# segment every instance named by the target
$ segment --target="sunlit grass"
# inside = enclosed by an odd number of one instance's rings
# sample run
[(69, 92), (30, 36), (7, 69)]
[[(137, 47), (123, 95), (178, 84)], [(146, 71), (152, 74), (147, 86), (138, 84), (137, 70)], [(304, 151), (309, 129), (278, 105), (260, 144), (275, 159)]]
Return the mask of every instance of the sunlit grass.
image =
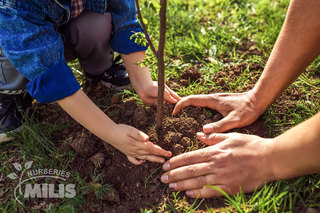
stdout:
[[(180, 0), (168, 1), (168, 26), (165, 56), (167, 81), (180, 79), (181, 74), (186, 68), (196, 66), (201, 73), (203, 80), (202, 84), (197, 81), (186, 87), (181, 87), (175, 90), (179, 95), (184, 96), (196, 94), (207, 94), (213, 91), (220, 91), (224, 90), (213, 78), (218, 72), (222, 71), (231, 64), (235, 66), (246, 62), (248, 66), (241, 74), (233, 79), (223, 79), (226, 84), (227, 92), (241, 92), (249, 89), (245, 85), (258, 78), (263, 70), (250, 70), (250, 65), (256, 63), (264, 66), (279, 33), (283, 23), (289, 0), (192, 0), (188, 1)], [(219, 211), (232, 212), (236, 210), (246, 212), (274, 212), (297, 211), (310, 207), (320, 208), (319, 200), (320, 196), (320, 175), (310, 175), (286, 181), (281, 181), (269, 184), (249, 195), (242, 194), (226, 197), (225, 201), (227, 207), (218, 210), (208, 208), (207, 212), (215, 212)], [(8, 175), (11, 171), (12, 166), (8, 159), (14, 158), (22, 162), (32, 158), (41, 166), (68, 169), (74, 158), (75, 152), (58, 152), (55, 147), (51, 137), (52, 131), (69, 127), (71, 124), (60, 122), (53, 124), (39, 123), (33, 118), (29, 118), (25, 125), (24, 131), (17, 135), (15, 140), (9, 143), (1, 144), (0, 169), (1, 174)], [(280, 106), (276, 103), (270, 106), (262, 116), (269, 131), (269, 136), (274, 137), (318, 112), (320, 107), (320, 57), (308, 67), (307, 71), (302, 75), (289, 87), (287, 91), (298, 89), (303, 96), (290, 107), (283, 107), (283, 112), (278, 110)], [(77, 173), (74, 179), (82, 190), (78, 191), (76, 200), (64, 200), (59, 204), (52, 204), (46, 212), (72, 212), (81, 209), (86, 193), (91, 190), (99, 197), (109, 189), (107, 185), (98, 190), (88, 187), (86, 183)], [(191, 212), (197, 209), (202, 200), (195, 200), (190, 206), (185, 203), (186, 198), (182, 192), (171, 193), (165, 202), (151, 208), (141, 210), (141, 212)], [(159, 28), (158, 1), (152, 0), (141, 0), (141, 8), (153, 41), (157, 43)], [(0, 212), (19, 212), (23, 209), (12, 197), (12, 189), (5, 193), (0, 195)], [(240, 54), (237, 50), (248, 41), (255, 43), (255, 48), (262, 54), (254, 55)], [(146, 64), (150, 68), (153, 80), (157, 80), (156, 61), (150, 50), (148, 50)], [(81, 85), (85, 80), (79, 65), (76, 61), (70, 64)], [(140, 105), (142, 102), (133, 90), (126, 90), (122, 98), (134, 98)], [(0, 185), (0, 193), (4, 190)], [(193, 144), (188, 149), (193, 150)]]

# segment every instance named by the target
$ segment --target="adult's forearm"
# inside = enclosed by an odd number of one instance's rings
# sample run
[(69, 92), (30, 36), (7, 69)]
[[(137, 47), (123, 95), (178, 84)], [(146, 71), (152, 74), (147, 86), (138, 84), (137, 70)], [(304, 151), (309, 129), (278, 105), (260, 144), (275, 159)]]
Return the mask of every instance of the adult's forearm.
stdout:
[(318, 114), (298, 125), (274, 139), (274, 141), (271, 152), (272, 154), (271, 166), (276, 179), (286, 179), (303, 175), (311, 174), (320, 172), (320, 157), (319, 153), (320, 147), (320, 112)]
[(295, 80), (306, 68), (320, 53), (320, 18), (319, 14), (320, 8), (320, 0), (310, 0), (306, 1), (300, 0), (293, 0), (290, 4), (285, 22), (261, 77), (255, 86), (253, 90), (255, 93), (257, 98), (265, 108), (273, 102), (275, 98)]

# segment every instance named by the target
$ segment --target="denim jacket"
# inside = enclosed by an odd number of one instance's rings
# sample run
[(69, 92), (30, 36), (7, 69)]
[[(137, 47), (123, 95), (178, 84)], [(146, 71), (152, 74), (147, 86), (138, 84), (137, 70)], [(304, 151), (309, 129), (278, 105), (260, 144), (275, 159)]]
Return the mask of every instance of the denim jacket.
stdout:
[[(70, 17), (70, 0), (0, 0), (0, 45), (11, 62), (20, 73), (30, 80), (26, 87), (27, 91), (36, 99), (41, 103), (56, 101), (73, 94), (81, 87), (64, 59), (64, 50), (63, 43), (59, 34), (56, 29), (60, 25), (69, 21)], [(113, 35), (111, 39), (111, 46), (113, 50), (122, 54), (127, 54), (147, 49), (148, 48), (137, 44), (129, 38), (133, 32), (142, 32), (141, 28), (136, 17), (136, 9), (134, 0), (86, 0), (86, 9), (100, 13), (111, 12), (113, 21), (114, 29)]]

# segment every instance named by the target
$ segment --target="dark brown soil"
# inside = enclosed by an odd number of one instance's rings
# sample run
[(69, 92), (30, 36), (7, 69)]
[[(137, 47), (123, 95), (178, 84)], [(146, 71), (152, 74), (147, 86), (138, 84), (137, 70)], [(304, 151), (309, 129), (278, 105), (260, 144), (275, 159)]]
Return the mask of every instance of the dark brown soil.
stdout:
[(176, 89), (182, 87), (180, 86), (187, 87), (192, 83), (197, 81), (201, 83), (203, 83), (203, 79), (197, 67), (189, 67), (182, 71), (181, 77), (178, 81), (177, 79), (171, 80), (168, 81), (167, 84), (171, 89)]
[(243, 56), (244, 55), (245, 57), (253, 55), (263, 55), (263, 51), (259, 49), (258, 50), (257, 43), (258, 42), (246, 40), (244, 41), (243, 41), (242, 45), (238, 46), (237, 50), (236, 51), (238, 54)]
[[(111, 184), (114, 190), (109, 194), (105, 195), (100, 201), (91, 191), (86, 197), (86, 203), (84, 207), (86, 212), (139, 212), (141, 208), (152, 208), (160, 205), (170, 198), (172, 190), (160, 182), (160, 177), (163, 172), (160, 164), (147, 162), (140, 166), (136, 166), (128, 162), (127, 157), (111, 146), (103, 142), (92, 134), (79, 125), (74, 122), (71, 128), (66, 129), (63, 133), (55, 133), (55, 140), (66, 138), (72, 138), (69, 142), (60, 147), (61, 151), (72, 149), (78, 153), (72, 166), (71, 171), (80, 173), (83, 179), (89, 184), (93, 182), (92, 173), (102, 174), (105, 184)], [(127, 100), (126, 102), (113, 104), (104, 109), (105, 113), (116, 122), (130, 125), (139, 129), (149, 135), (151, 141), (167, 150), (172, 151), (174, 156), (188, 151), (199, 149), (206, 146), (196, 139), (195, 134), (202, 130), (202, 125), (222, 119), (221, 115), (215, 111), (206, 108), (188, 107), (184, 109), (176, 116), (171, 115), (174, 105), (165, 105), (165, 116), (163, 124), (163, 129), (157, 134), (155, 127), (156, 108), (150, 107), (138, 106), (134, 100)], [(51, 117), (46, 116), (48, 112), (55, 111), (55, 115), (59, 114), (61, 119), (68, 119), (68, 115), (61, 110), (56, 104), (50, 104), (46, 106), (46, 113), (42, 115), (39, 109), (37, 114), (39, 120), (51, 122), (56, 119), (56, 116)], [(239, 131), (245, 133), (250, 133), (262, 136), (266, 136), (266, 131), (263, 126), (263, 121), (259, 120), (252, 125)], [(209, 199), (205, 201), (206, 205), (213, 208), (224, 207), (224, 201), (221, 197), (216, 199)], [(99, 87), (89, 93), (89, 95), (105, 92), (103, 88)], [(193, 199), (187, 199), (187, 203), (192, 203)], [(199, 209), (205, 209), (204, 204)]]
[[(105, 184), (113, 185), (113, 191), (97, 199), (93, 191), (86, 195), (86, 203), (83, 207), (84, 212), (140, 212), (140, 208), (155, 208), (171, 202), (173, 191), (160, 181), (160, 177), (163, 172), (160, 164), (147, 162), (140, 166), (132, 165), (123, 154), (111, 146), (103, 142), (74, 121), (72, 127), (53, 135), (55, 140), (71, 139), (59, 148), (62, 152), (71, 149), (78, 153), (70, 171), (78, 172), (88, 185), (96, 183), (91, 174), (102, 174)], [(197, 132), (201, 131), (204, 124), (219, 121), (223, 117), (217, 112), (207, 108), (189, 107), (185, 108), (176, 116), (171, 116), (174, 105), (166, 105), (162, 131), (157, 132), (155, 126), (156, 108), (142, 106), (138, 106), (134, 100), (126, 100), (121, 104), (121, 95), (114, 95), (100, 85), (96, 87), (85, 87), (86, 92), (91, 99), (95, 101), (107, 115), (117, 123), (127, 124), (135, 127), (149, 135), (151, 141), (176, 155), (205, 147), (195, 136)], [(226, 81), (231, 81), (236, 77), (240, 76), (249, 65), (245, 63), (235, 65), (228, 65), (212, 77), (219, 87), (211, 92), (229, 92)], [(203, 79), (197, 67), (190, 67), (183, 71), (180, 79), (168, 81), (168, 86), (172, 88), (186, 87), (191, 83), (197, 81), (202, 83)], [(70, 120), (69, 116), (55, 104), (45, 105), (45, 111), (37, 110), (38, 119), (42, 122), (55, 122), (58, 117), (63, 120)], [(260, 119), (246, 128), (234, 130), (239, 132), (255, 134), (264, 137), (268, 137), (268, 131), (264, 126), (264, 121)], [(206, 210), (205, 204), (210, 208), (219, 208), (224, 207), (224, 198), (206, 199), (199, 209)], [(259, 64), (251, 64), (249, 67), (251, 71), (259, 73), (264, 68)], [(244, 89), (250, 89), (257, 79), (255, 77), (250, 85), (244, 85)], [(185, 205), (191, 204), (194, 200), (187, 199)], [(183, 196), (184, 192), (179, 194)]]
[[(82, 207), (84, 212), (140, 212), (140, 208), (156, 208), (172, 202), (172, 190), (160, 182), (160, 177), (163, 172), (160, 164), (147, 162), (140, 166), (132, 165), (123, 154), (111, 146), (103, 142), (91, 133), (75, 122), (73, 122), (72, 127), (60, 132), (55, 133), (53, 140), (58, 141), (68, 141), (59, 147), (60, 152), (73, 149), (77, 154), (70, 171), (78, 172), (88, 185), (96, 184), (96, 181), (91, 174), (101, 174), (104, 180), (103, 184), (112, 184), (112, 191), (98, 198), (91, 190), (86, 196), (86, 202)], [(217, 112), (207, 108), (189, 107), (185, 108), (176, 116), (171, 116), (174, 105), (166, 105), (162, 131), (157, 132), (155, 126), (156, 108), (142, 106), (138, 106), (134, 100), (126, 100), (122, 103), (120, 94), (115, 95), (101, 86), (95, 87), (85, 87), (85, 91), (92, 100), (99, 105), (106, 114), (117, 123), (124, 123), (135, 127), (149, 135), (151, 141), (176, 155), (205, 147), (195, 136), (197, 132), (201, 131), (204, 124), (219, 121), (223, 117)], [(213, 80), (217, 83), (218, 89), (214, 88), (212, 92), (228, 92), (227, 81), (231, 81), (235, 78), (243, 75), (243, 71), (249, 67), (250, 71), (260, 73), (263, 69), (262, 65), (241, 63), (236, 65), (229, 63), (222, 70), (213, 75)], [(190, 83), (197, 82), (203, 83), (203, 77), (196, 66), (185, 69), (181, 74), (181, 78), (167, 81), (167, 85), (172, 88), (188, 87)], [(62, 120), (70, 120), (69, 116), (55, 104), (49, 104), (36, 110), (36, 116), (40, 122), (55, 122), (58, 118)], [(234, 130), (239, 132), (255, 134), (264, 137), (268, 137), (268, 131), (264, 126), (264, 121), (260, 119), (246, 128)], [(200, 207), (199, 211), (206, 210), (205, 205), (210, 208), (219, 208), (224, 207), (224, 198), (206, 199)], [(239, 50), (248, 55), (261, 54), (253, 43), (249, 43)], [(247, 90), (253, 86), (257, 78), (253, 78), (250, 83), (244, 85), (243, 89)], [(195, 200), (187, 199), (183, 205), (191, 204)], [(185, 193), (180, 193), (181, 197)]]

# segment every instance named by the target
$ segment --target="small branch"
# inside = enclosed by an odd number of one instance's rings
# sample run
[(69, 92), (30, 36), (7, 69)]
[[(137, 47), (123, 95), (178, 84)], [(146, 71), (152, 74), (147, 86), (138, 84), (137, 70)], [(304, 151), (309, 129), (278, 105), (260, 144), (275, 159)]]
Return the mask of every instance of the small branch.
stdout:
[(138, 17), (140, 21), (141, 25), (147, 40), (152, 51), (157, 58), (158, 56), (158, 51), (156, 51), (156, 50), (151, 39), (149, 35), (146, 27), (143, 21), (141, 13), (139, 4), (139, 0), (135, 0), (136, 5), (138, 14)]

